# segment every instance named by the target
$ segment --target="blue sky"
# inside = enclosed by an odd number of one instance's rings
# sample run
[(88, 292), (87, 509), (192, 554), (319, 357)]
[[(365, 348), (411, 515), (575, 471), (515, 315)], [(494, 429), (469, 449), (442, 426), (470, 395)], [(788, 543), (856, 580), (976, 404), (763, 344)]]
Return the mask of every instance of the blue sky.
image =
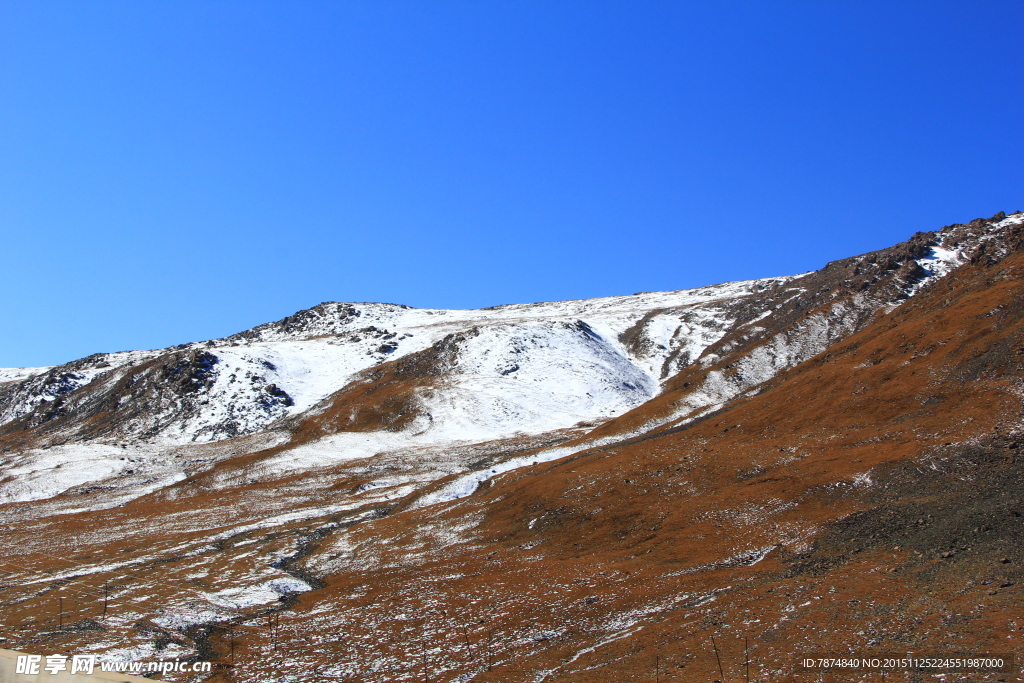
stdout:
[(1024, 56), (1016, 35), (1024, 15), (1020, 2), (644, 2), (640, 1), (208, 2), (16, 2), (0, 1), (0, 233), (4, 273), (0, 295), (0, 366), (50, 365), (101, 351), (159, 347), (226, 335), (325, 301), (386, 301), (424, 307), (461, 308), (683, 288), (816, 269), (829, 260), (891, 245), (916, 231), (1024, 208), (1023, 111)]

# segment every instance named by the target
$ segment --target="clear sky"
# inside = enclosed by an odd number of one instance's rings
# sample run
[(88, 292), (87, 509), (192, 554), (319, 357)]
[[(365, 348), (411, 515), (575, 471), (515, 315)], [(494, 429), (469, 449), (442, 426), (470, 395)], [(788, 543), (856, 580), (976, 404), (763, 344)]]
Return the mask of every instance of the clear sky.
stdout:
[(227, 335), (325, 301), (387, 301), (421, 307), (462, 308), (673, 289), (817, 269), (830, 260), (888, 246), (919, 231), (1024, 207), (1024, 53), (1019, 42), (1024, 10), (1020, 0), (943, 2), (516, 1), (419, 2), (89, 1), (0, 0), (0, 366), (51, 365), (101, 351), (159, 347)]

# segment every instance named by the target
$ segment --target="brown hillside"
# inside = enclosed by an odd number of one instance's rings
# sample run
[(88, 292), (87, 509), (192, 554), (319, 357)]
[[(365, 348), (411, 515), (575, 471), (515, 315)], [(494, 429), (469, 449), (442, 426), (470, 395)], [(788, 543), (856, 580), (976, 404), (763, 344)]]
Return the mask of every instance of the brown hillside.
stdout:
[[(857, 652), (1011, 652), (1020, 649), (1019, 586), (1024, 505), (1021, 472), (1021, 375), (1024, 365), (1024, 254), (1018, 251), (995, 265), (982, 258), (824, 354), (772, 381), (764, 390), (688, 428), (503, 476), (478, 496), (353, 528), (342, 555), (328, 542), (305, 562), (327, 575), (325, 589), (304, 595), (286, 621), (287, 651), (313, 667), (350, 672), (359, 680), (394, 680), (401, 667), (451, 681), (460, 670), (482, 681), (653, 681), (656, 661), (664, 680), (704, 681), (719, 677), (711, 640), (714, 636), (729, 680), (739, 680), (743, 636), (748, 639), (753, 679), (790, 680), (796, 655)], [(379, 658), (397, 668), (370, 674), (367, 663)], [(1003, 673), (970, 680), (1009, 680)]]

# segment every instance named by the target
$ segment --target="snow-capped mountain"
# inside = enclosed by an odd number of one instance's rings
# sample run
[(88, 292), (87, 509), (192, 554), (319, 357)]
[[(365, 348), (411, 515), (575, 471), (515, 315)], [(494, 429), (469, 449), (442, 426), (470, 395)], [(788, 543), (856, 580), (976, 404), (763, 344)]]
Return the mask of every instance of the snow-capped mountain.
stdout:
[[(0, 420), (35, 425), (61, 424), (60, 437), (138, 439), (175, 443), (211, 441), (249, 434), (314, 407), (370, 369), (415, 356), (432, 365), (421, 371), (446, 380), (437, 389), (435, 403), (423, 398), (431, 416), (461, 402), (457, 395), (475, 396), (476, 406), (450, 418), (468, 424), (480, 422), (477, 438), (485, 438), (496, 427), (502, 435), (524, 430), (534, 432), (610, 417), (644, 402), (659, 392), (661, 382), (750, 315), (751, 300), (767, 289), (780, 287), (788, 277), (714, 286), (693, 290), (578, 301), (505, 306), (487, 310), (423, 310), (385, 304), (322, 304), (280, 321), (223, 339), (158, 351), (95, 355), (61, 367), (33, 369), (30, 377), (4, 385), (0, 400)], [(105, 417), (103, 425), (82, 424), (101, 410)]]
[[(19, 570), (17, 585), (108, 577), (127, 568), (153, 570), (161, 583), (123, 581), (122, 594), (143, 603), (159, 592), (161, 606), (118, 613), (115, 639), (94, 646), (117, 657), (166, 655), (176, 647), (190, 656), (209, 648), (213, 625), (245, 622), (322, 585), (322, 578), (377, 569), (396, 572), (437, 548), (452, 547), (484, 512), (471, 504), (494, 484), (553, 462), (598, 461), (612, 451), (708, 424), (718, 413), (734, 415), (656, 469), (645, 474), (644, 493), (671, 467), (711, 450), (715, 438), (740, 427), (735, 407), (773, 389), (791, 371), (807, 367), (863, 331), (896, 324), (900, 310), (956, 280), (958, 271), (983, 268), (1019, 251), (1024, 214), (1017, 213), (916, 235), (894, 247), (834, 262), (815, 272), (677, 291), (466, 310), (435, 310), (376, 303), (327, 303), (229, 337), (159, 350), (97, 354), (54, 368), (0, 369), (0, 505), (7, 533), (19, 533), (26, 553), (56, 556), (50, 540), (30, 536), (28, 529), (57, 529), (71, 546), (95, 548), (69, 566)], [(636, 480), (596, 466), (593, 477), (566, 491), (613, 481), (614, 495), (630, 501)], [(449, 509), (462, 516), (442, 528), (387, 526), (386, 519), (400, 514), (444, 516)], [(508, 493), (516, 504), (537, 511), (524, 529), (543, 529), (553, 513), (539, 494)], [(773, 547), (762, 544), (715, 560), (729, 567), (760, 561)], [(351, 545), (340, 531), (358, 524), (387, 530)], [(776, 450), (787, 463), (808, 455), (787, 442)], [(745, 482), (761, 471), (756, 463), (725, 478)], [(684, 501), (698, 494), (695, 483), (683, 481), (677, 491)], [(325, 538), (334, 538), (315, 558), (303, 559)], [(773, 498), (763, 506), (792, 504)], [(597, 516), (608, 502), (584, 514)]]
[[(156, 351), (97, 354), (56, 368), (0, 369), (0, 424), (33, 427), (41, 444), (81, 440), (155, 440), (165, 444), (210, 441), (250, 434), (315, 407), (369, 369), (412, 356), (445, 346), (445, 366), (429, 370), (444, 380), (430, 398), (420, 397), (422, 415), (444, 412), (479, 438), (525, 431), (534, 432), (608, 418), (640, 405), (657, 394), (668, 379), (694, 364), (705, 366), (733, 351), (738, 343), (717, 344), (728, 335), (747, 343), (776, 328), (775, 319), (801, 317), (801, 323), (771, 337), (773, 343), (741, 362), (739, 386), (755, 386), (783, 368), (813, 355), (857, 327), (876, 310), (899, 302), (984, 248), (1002, 224), (995, 223), (984, 232), (921, 233), (903, 246), (831, 264), (821, 271), (800, 276), (731, 283), (690, 290), (575, 301), (502, 306), (483, 310), (429, 310), (386, 304), (324, 303), (284, 319), (222, 339)], [(707, 379), (687, 404), (694, 407), (719, 403), (735, 393), (719, 377)], [(460, 404), (463, 396), (475, 396), (475, 406), (456, 417), (450, 406)], [(832, 306), (805, 317), (802, 310), (834, 299)]]
[[(56, 368), (0, 369), (0, 431), (27, 452), (59, 445), (87, 444), (93, 449), (128, 443), (146, 449), (225, 440), (272, 429), (293, 429), (302, 418), (328, 411), (348, 414), (348, 420), (334, 420), (330, 433), (380, 432), (385, 441), (397, 434), (416, 443), (470, 442), (539, 434), (580, 426), (594, 426), (644, 404), (680, 383), (672, 380), (687, 375), (686, 391), (656, 423), (672, 422), (717, 406), (816, 354), (864, 325), (876, 312), (895, 306), (959, 265), (991, 248), (1003, 228), (1021, 222), (1019, 214), (983, 225), (919, 234), (903, 245), (834, 263), (805, 275), (720, 284), (697, 289), (573, 301), (509, 305), (480, 310), (416, 309), (393, 304), (327, 303), (229, 337), (161, 350), (97, 354)], [(351, 389), (379, 377), (392, 387), (384, 403), (353, 396)], [(34, 472), (38, 476), (67, 462), (48, 453)], [(191, 475), (195, 469), (182, 468), (175, 476)], [(21, 491), (25, 482), (7, 485)], [(72, 477), (79, 485), (89, 478)]]

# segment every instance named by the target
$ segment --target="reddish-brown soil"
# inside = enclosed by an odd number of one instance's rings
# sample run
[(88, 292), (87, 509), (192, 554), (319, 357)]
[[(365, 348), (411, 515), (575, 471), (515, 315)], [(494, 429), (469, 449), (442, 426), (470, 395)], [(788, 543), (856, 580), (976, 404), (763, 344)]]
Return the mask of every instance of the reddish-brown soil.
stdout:
[[(1021, 375), (1024, 358), (1024, 255), (1018, 253), (994, 267), (974, 265), (814, 360), (776, 379), (764, 391), (686, 429), (507, 475), (480, 496), (445, 507), (414, 512), (351, 531), (366, 546), (380, 546), (376, 569), (333, 574), (324, 589), (305, 595), (287, 623), (294, 633), (303, 634), (308, 615), (326, 608), (343, 615), (382, 610), (396, 615), (388, 641), (415, 664), (417, 649), (445, 641), (443, 670), (468, 657), (464, 670), (479, 670), (482, 656), (498, 664), (475, 680), (530, 680), (540, 670), (554, 669), (546, 681), (654, 680), (656, 661), (664, 680), (719, 679), (711, 638), (715, 637), (728, 680), (741, 680), (742, 638), (747, 638), (752, 680), (815, 679), (793, 671), (796, 657), (855, 652), (1018, 652), (1024, 620), (1020, 607), (1024, 486), (1021, 469)], [(423, 542), (424, 529), (480, 518), (461, 544), (422, 550), (413, 566), (402, 566), (409, 549)], [(352, 632), (356, 621), (309, 662), (364, 657), (360, 644), (381, 635)], [(621, 634), (608, 632), (607, 621), (640, 612)], [(493, 632), (506, 636), (517, 635), (515, 645), (489, 646)], [(1011, 680), (1005, 674), (971, 675), (968, 680)], [(763, 560), (747, 567), (756, 552), (771, 547)], [(598, 646), (602, 635), (621, 637)]]

